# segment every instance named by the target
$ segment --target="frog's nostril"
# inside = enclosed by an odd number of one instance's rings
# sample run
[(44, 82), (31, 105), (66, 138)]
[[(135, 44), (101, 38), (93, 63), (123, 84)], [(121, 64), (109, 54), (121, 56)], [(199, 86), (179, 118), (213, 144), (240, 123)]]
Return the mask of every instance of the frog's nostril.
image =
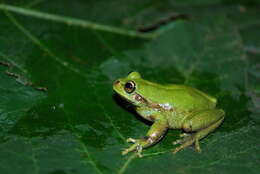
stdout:
[(116, 85), (120, 83), (120, 81), (118, 80), (114, 82), (114, 85)]

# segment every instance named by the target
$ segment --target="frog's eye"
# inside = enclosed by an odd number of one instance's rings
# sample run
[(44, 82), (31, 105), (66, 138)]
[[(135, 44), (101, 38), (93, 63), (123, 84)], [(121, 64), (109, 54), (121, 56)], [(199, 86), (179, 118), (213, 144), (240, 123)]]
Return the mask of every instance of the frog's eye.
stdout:
[(124, 87), (124, 89), (127, 93), (131, 93), (135, 90), (135, 86), (136, 86), (134, 82), (132, 81), (130, 81), (126, 83)]

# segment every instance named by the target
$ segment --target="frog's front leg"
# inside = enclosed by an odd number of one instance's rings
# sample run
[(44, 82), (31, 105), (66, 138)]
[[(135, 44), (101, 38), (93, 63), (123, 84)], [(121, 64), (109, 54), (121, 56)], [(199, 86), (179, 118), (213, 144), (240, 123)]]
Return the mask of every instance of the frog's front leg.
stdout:
[(136, 151), (139, 157), (142, 157), (141, 153), (143, 148), (149, 147), (150, 146), (157, 142), (161, 139), (168, 128), (168, 123), (166, 119), (162, 118), (157, 120), (153, 123), (153, 124), (150, 129), (147, 133), (145, 137), (140, 139), (135, 139), (129, 138), (128, 137), (127, 142), (131, 142), (134, 143), (133, 145), (123, 151), (122, 152), (123, 155), (127, 154), (127, 153), (132, 151)]
[(182, 149), (183, 149), (195, 143), (195, 147), (198, 152), (202, 151), (201, 150), (199, 144), (199, 140), (203, 138), (216, 129), (222, 122), (224, 118), (224, 111), (221, 109), (209, 109), (211, 110), (206, 110), (198, 112), (195, 113), (186, 118), (184, 122), (182, 127), (185, 132), (191, 132), (191, 134), (185, 136), (182, 140), (178, 140), (173, 143), (176, 144), (181, 144), (180, 146), (176, 148), (173, 152), (174, 154)]

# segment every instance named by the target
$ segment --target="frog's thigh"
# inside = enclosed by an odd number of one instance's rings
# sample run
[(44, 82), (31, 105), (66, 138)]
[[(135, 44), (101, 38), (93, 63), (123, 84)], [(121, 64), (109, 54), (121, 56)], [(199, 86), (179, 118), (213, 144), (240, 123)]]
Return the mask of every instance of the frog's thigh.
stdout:
[(204, 129), (217, 122), (220, 121), (220, 122), (218, 125), (221, 123), (224, 117), (224, 111), (221, 109), (209, 109), (211, 110), (206, 110), (198, 112), (193, 115), (189, 116), (184, 122), (183, 126), (181, 127), (185, 130), (183, 131), (190, 132), (197, 131), (203, 129)]

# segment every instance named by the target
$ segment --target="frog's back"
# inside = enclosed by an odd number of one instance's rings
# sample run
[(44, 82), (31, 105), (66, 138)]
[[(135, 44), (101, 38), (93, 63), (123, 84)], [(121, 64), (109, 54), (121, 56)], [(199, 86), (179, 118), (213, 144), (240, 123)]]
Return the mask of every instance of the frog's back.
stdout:
[(205, 93), (195, 88), (183, 85), (166, 85), (164, 86), (170, 90), (176, 90), (180, 89), (178, 90), (184, 89), (192, 91), (199, 94), (204, 97), (206, 98), (211, 102), (216, 104), (217, 103), (217, 99), (216, 98)]
[(146, 99), (150, 100), (150, 102), (159, 104), (164, 105), (164, 104), (168, 106), (168, 104), (176, 108), (182, 109), (185, 110), (198, 110), (215, 108), (217, 100), (214, 97), (210, 96), (203, 92), (194, 88), (188, 86), (182, 85), (171, 84), (167, 85), (163, 85), (144, 80), (141, 81), (143, 82), (138, 85), (139, 91), (138, 91), (141, 96), (147, 96)]
[(194, 109), (198, 109), (215, 108), (217, 101), (217, 99), (199, 90), (192, 87), (187, 86), (183, 85), (164, 85), (164, 86), (167, 90), (172, 91), (172, 97), (173, 95), (172, 102), (174, 104), (180, 105), (179, 106), (179, 108)]

